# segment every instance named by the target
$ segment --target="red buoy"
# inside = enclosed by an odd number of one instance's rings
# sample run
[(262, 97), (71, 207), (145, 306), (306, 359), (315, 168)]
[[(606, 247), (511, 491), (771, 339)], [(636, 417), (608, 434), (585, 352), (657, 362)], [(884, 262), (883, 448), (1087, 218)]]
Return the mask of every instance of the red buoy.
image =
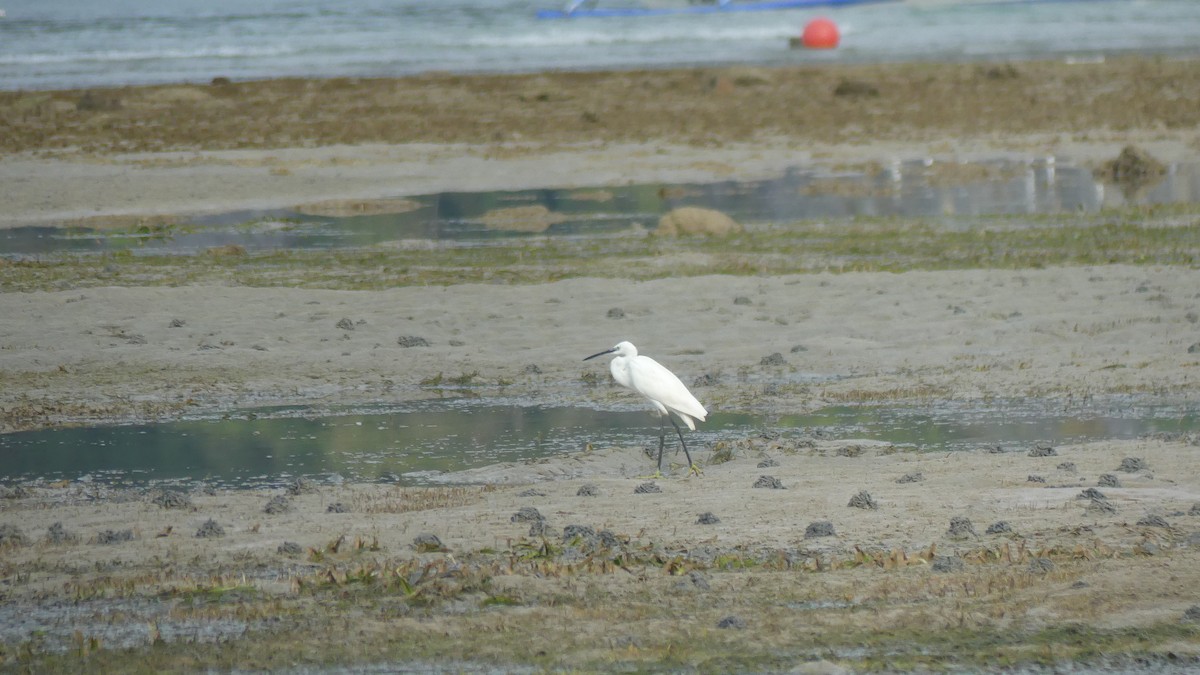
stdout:
[(840, 39), (839, 30), (834, 22), (825, 18), (812, 19), (805, 27), (802, 36), (802, 43), (804, 47), (812, 49), (832, 49), (837, 47)]

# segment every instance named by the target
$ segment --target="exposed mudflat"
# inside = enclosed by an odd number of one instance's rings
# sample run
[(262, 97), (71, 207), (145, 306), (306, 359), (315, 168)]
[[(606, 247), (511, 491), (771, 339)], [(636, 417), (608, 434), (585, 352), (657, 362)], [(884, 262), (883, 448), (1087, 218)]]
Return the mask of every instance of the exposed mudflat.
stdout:
[[(343, 668), (781, 671), (1195, 668), (1200, 650), (1200, 445), (1187, 434), (946, 454), (902, 451), (871, 438), (780, 439), (767, 430), (695, 448), (701, 477), (676, 464), (661, 477), (639, 447), (596, 447), (537, 463), (478, 468), (432, 488), (330, 482), (270, 490), (216, 491), (197, 482), (173, 492), (69, 481), (0, 486), (0, 664), (56, 671)], [(844, 403), (929, 403), (1034, 398), (1055, 406), (1106, 396), (1195, 402), (1200, 368), (1200, 247), (1195, 209), (1187, 206), (984, 222), (964, 233), (922, 221), (757, 224), (727, 238), (654, 237), (642, 229), (590, 241), (532, 237), (481, 248), (402, 240), (355, 252), (255, 252), (228, 247), (185, 256), (57, 256), (0, 260), (0, 423), (3, 431), (211, 415), (261, 404), (344, 405), (470, 394), (604, 408), (635, 396), (610, 385), (604, 364), (580, 360), (625, 338), (677, 372), (710, 409), (780, 414)], [(1128, 144), (1164, 163), (1196, 161), (1200, 66), (1194, 61), (1128, 58), (1109, 62), (874, 66), (276, 82), (0, 95), (0, 223), (159, 227), (182, 215), (305, 204), (364, 213), (425, 192), (769, 175), (798, 164), (857, 165), (933, 156), (952, 182), (961, 158), (1062, 156), (1103, 169)]]
[(252, 663), (260, 667), (458, 659), (540, 667), (780, 670), (821, 660), (820, 669), (1017, 664), (1080, 660), (1094, 667), (1119, 654), (1164, 665), (1196, 666), (1195, 588), (1200, 587), (1200, 446), (1192, 436), (1162, 436), (1145, 440), (1021, 448), (1006, 452), (910, 453), (870, 439), (804, 440), (749, 436), (696, 452), (704, 475), (689, 478), (679, 463), (664, 477), (648, 476), (653, 463), (636, 448), (605, 448), (529, 465), (504, 465), (444, 477), (454, 487), (416, 488), (300, 481), (278, 490), (116, 489), (78, 482), (21, 487), (3, 498), (4, 609), (0, 611), (0, 639), (9, 665), (28, 660), (68, 668), (127, 663), (123, 654), (140, 654), (156, 667), (188, 667), (203, 649), (205, 664)]

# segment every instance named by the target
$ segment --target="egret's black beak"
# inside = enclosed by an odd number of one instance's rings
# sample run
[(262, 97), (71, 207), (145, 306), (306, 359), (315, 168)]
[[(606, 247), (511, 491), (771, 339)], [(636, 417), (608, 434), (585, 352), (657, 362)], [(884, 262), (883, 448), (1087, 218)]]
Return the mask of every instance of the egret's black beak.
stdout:
[(618, 348), (614, 347), (604, 351), (594, 354), (583, 359), (585, 361), (614, 352)]

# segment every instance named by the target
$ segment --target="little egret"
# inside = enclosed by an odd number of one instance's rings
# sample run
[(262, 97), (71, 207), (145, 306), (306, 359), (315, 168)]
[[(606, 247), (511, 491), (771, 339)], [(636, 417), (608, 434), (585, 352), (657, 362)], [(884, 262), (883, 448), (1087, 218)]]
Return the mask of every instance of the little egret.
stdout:
[(691, 471), (699, 472), (690, 457), (680, 427), (669, 414), (674, 412), (691, 430), (695, 430), (695, 420), (704, 421), (708, 412), (676, 375), (653, 359), (644, 355), (639, 355), (636, 347), (628, 341), (622, 341), (611, 348), (585, 358), (585, 361), (611, 353), (616, 355), (610, 363), (610, 370), (614, 379), (621, 385), (634, 390), (651, 402), (660, 418), (660, 444), (658, 455), (658, 465), (660, 472), (665, 441), (665, 433), (661, 420), (665, 416), (676, 429)]

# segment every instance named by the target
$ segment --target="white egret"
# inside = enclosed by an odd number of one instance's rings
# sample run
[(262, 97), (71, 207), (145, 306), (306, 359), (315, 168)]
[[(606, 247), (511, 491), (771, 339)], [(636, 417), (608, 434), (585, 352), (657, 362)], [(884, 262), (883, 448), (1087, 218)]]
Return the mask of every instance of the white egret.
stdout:
[(616, 355), (610, 363), (610, 370), (614, 379), (623, 386), (634, 390), (651, 402), (660, 418), (660, 445), (658, 455), (658, 464), (660, 472), (666, 435), (661, 419), (665, 416), (676, 429), (691, 471), (699, 472), (691, 459), (679, 426), (671, 416), (671, 412), (679, 417), (691, 430), (695, 430), (695, 421), (704, 421), (708, 412), (676, 375), (653, 359), (644, 355), (639, 355), (636, 347), (628, 341), (622, 341), (611, 348), (585, 358), (585, 361), (611, 353)]

